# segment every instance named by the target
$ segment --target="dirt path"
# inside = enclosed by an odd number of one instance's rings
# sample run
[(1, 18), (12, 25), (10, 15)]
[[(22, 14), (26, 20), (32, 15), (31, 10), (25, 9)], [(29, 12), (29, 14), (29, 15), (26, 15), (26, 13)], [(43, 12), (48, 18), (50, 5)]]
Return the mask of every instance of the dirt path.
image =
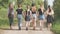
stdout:
[(28, 30), (30, 31), (23, 30), (19, 31), (13, 30), (15, 31), (9, 30), (4, 30), (4, 32), (0, 34), (52, 34), (52, 32), (48, 31), (34, 31)]
[(38, 27), (37, 26), (36, 30), (32, 30), (32, 28), (31, 26), (27, 32), (25, 29), (25, 27), (22, 27), (22, 30), (18, 30), (18, 27), (16, 26), (12, 28), (14, 29), (12, 30), (7, 29), (1, 30), (0, 29), (0, 34), (54, 34), (50, 31), (49, 31), (45, 28), (44, 27), (43, 31), (40, 31)]
[[(27, 29), (25, 27), (25, 23), (23, 23), (24, 28), (23, 26), (22, 29), (23, 30), (18, 30), (18, 26), (13, 26), (13, 30), (6, 29), (2, 29), (0, 30), (0, 34), (53, 34), (53, 32), (47, 30), (47, 28), (45, 28), (41, 31), (40, 32), (39, 25), (37, 25), (36, 30), (32, 30), (32, 27), (30, 27), (28, 31), (24, 30)], [(37, 22), (37, 24), (38, 24), (38, 23)]]

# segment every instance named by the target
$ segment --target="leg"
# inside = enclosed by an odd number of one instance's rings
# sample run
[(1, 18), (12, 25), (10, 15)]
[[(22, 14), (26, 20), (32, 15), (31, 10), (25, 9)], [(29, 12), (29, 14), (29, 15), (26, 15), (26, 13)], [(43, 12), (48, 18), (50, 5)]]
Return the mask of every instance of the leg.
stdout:
[(42, 21), (40, 19), (40, 30), (42, 30)]
[(12, 29), (11, 19), (9, 17), (9, 21), (10, 29)]
[(19, 15), (18, 20), (19, 31), (20, 29), (21, 31), (22, 23), (22, 15)]
[(34, 18), (33, 23), (33, 30), (35, 30), (36, 26), (36, 20)]
[(10, 29), (12, 29), (13, 19), (14, 18), (9, 18), (10, 25)]
[(50, 30), (52, 26), (52, 24), (50, 22), (48, 25), (48, 30)]
[(43, 19), (42, 22), (42, 28), (44, 28), (45, 24), (44, 25), (45, 21)]
[(18, 18), (18, 25), (20, 31), (21, 29), (20, 22), (20, 18)]
[(26, 21), (26, 30), (28, 30), (28, 21)]
[(46, 25), (47, 20), (45, 18), (44, 20), (44, 27), (45, 29)]

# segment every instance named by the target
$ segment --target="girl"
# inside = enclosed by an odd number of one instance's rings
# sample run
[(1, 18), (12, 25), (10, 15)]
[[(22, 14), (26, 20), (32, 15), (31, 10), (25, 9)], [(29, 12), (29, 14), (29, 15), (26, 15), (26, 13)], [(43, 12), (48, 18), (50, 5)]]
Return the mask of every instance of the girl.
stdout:
[(48, 5), (47, 14), (47, 20), (48, 26), (48, 30), (50, 30), (52, 25), (54, 14), (54, 13), (53, 9), (49, 6)]
[(18, 24), (19, 30), (21, 30), (22, 22), (22, 12), (23, 10), (21, 5), (22, 4), (18, 5), (18, 9), (16, 10), (17, 12)]
[(10, 24), (10, 29), (12, 29), (12, 27), (14, 16), (14, 7), (12, 3), (10, 3), (9, 6), (8, 13), (8, 17)]
[(30, 27), (30, 23), (31, 13), (30, 6), (28, 4), (27, 9), (25, 13), (25, 17), (26, 25), (26, 30), (28, 30), (29, 25)]
[(35, 4), (32, 4), (32, 9), (31, 7), (32, 14), (32, 18), (33, 26), (33, 30), (35, 30), (36, 24), (36, 8)]
[(39, 18), (40, 26), (40, 30), (42, 30), (44, 23), (45, 16), (44, 15), (44, 9), (43, 5), (40, 5), (40, 8), (38, 10)]

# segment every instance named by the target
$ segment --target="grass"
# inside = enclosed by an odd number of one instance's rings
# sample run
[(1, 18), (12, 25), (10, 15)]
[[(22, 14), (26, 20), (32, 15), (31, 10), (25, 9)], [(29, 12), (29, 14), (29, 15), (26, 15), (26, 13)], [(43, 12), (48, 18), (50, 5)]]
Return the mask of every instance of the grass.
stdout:
[(2, 8), (1, 10), (0, 8), (0, 27), (5, 26), (9, 25), (8, 24), (7, 13), (7, 9)]
[(58, 20), (59, 21), (55, 21), (53, 25), (52, 30), (55, 34), (60, 34), (60, 21)]
[[(5, 27), (9, 27), (9, 21), (7, 15), (8, 13), (7, 10), (8, 12), (7, 8), (1, 8), (0, 11), (0, 28)], [(17, 21), (16, 17), (15, 16), (14, 23), (18, 22)]]

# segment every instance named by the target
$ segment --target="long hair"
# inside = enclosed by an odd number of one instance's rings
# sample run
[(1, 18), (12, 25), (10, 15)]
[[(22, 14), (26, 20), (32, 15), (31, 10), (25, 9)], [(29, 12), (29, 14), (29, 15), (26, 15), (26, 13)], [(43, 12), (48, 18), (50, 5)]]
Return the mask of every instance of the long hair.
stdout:
[(13, 9), (13, 7), (14, 7), (12, 3), (9, 3), (9, 13), (12, 13)]
[(49, 12), (51, 12), (51, 10), (50, 5), (48, 6)]
[(11, 3), (9, 3), (9, 9), (13, 10), (11, 9), (13, 9), (13, 4)]
[(30, 8), (30, 5), (25, 6), (28, 8), (26, 9)]

